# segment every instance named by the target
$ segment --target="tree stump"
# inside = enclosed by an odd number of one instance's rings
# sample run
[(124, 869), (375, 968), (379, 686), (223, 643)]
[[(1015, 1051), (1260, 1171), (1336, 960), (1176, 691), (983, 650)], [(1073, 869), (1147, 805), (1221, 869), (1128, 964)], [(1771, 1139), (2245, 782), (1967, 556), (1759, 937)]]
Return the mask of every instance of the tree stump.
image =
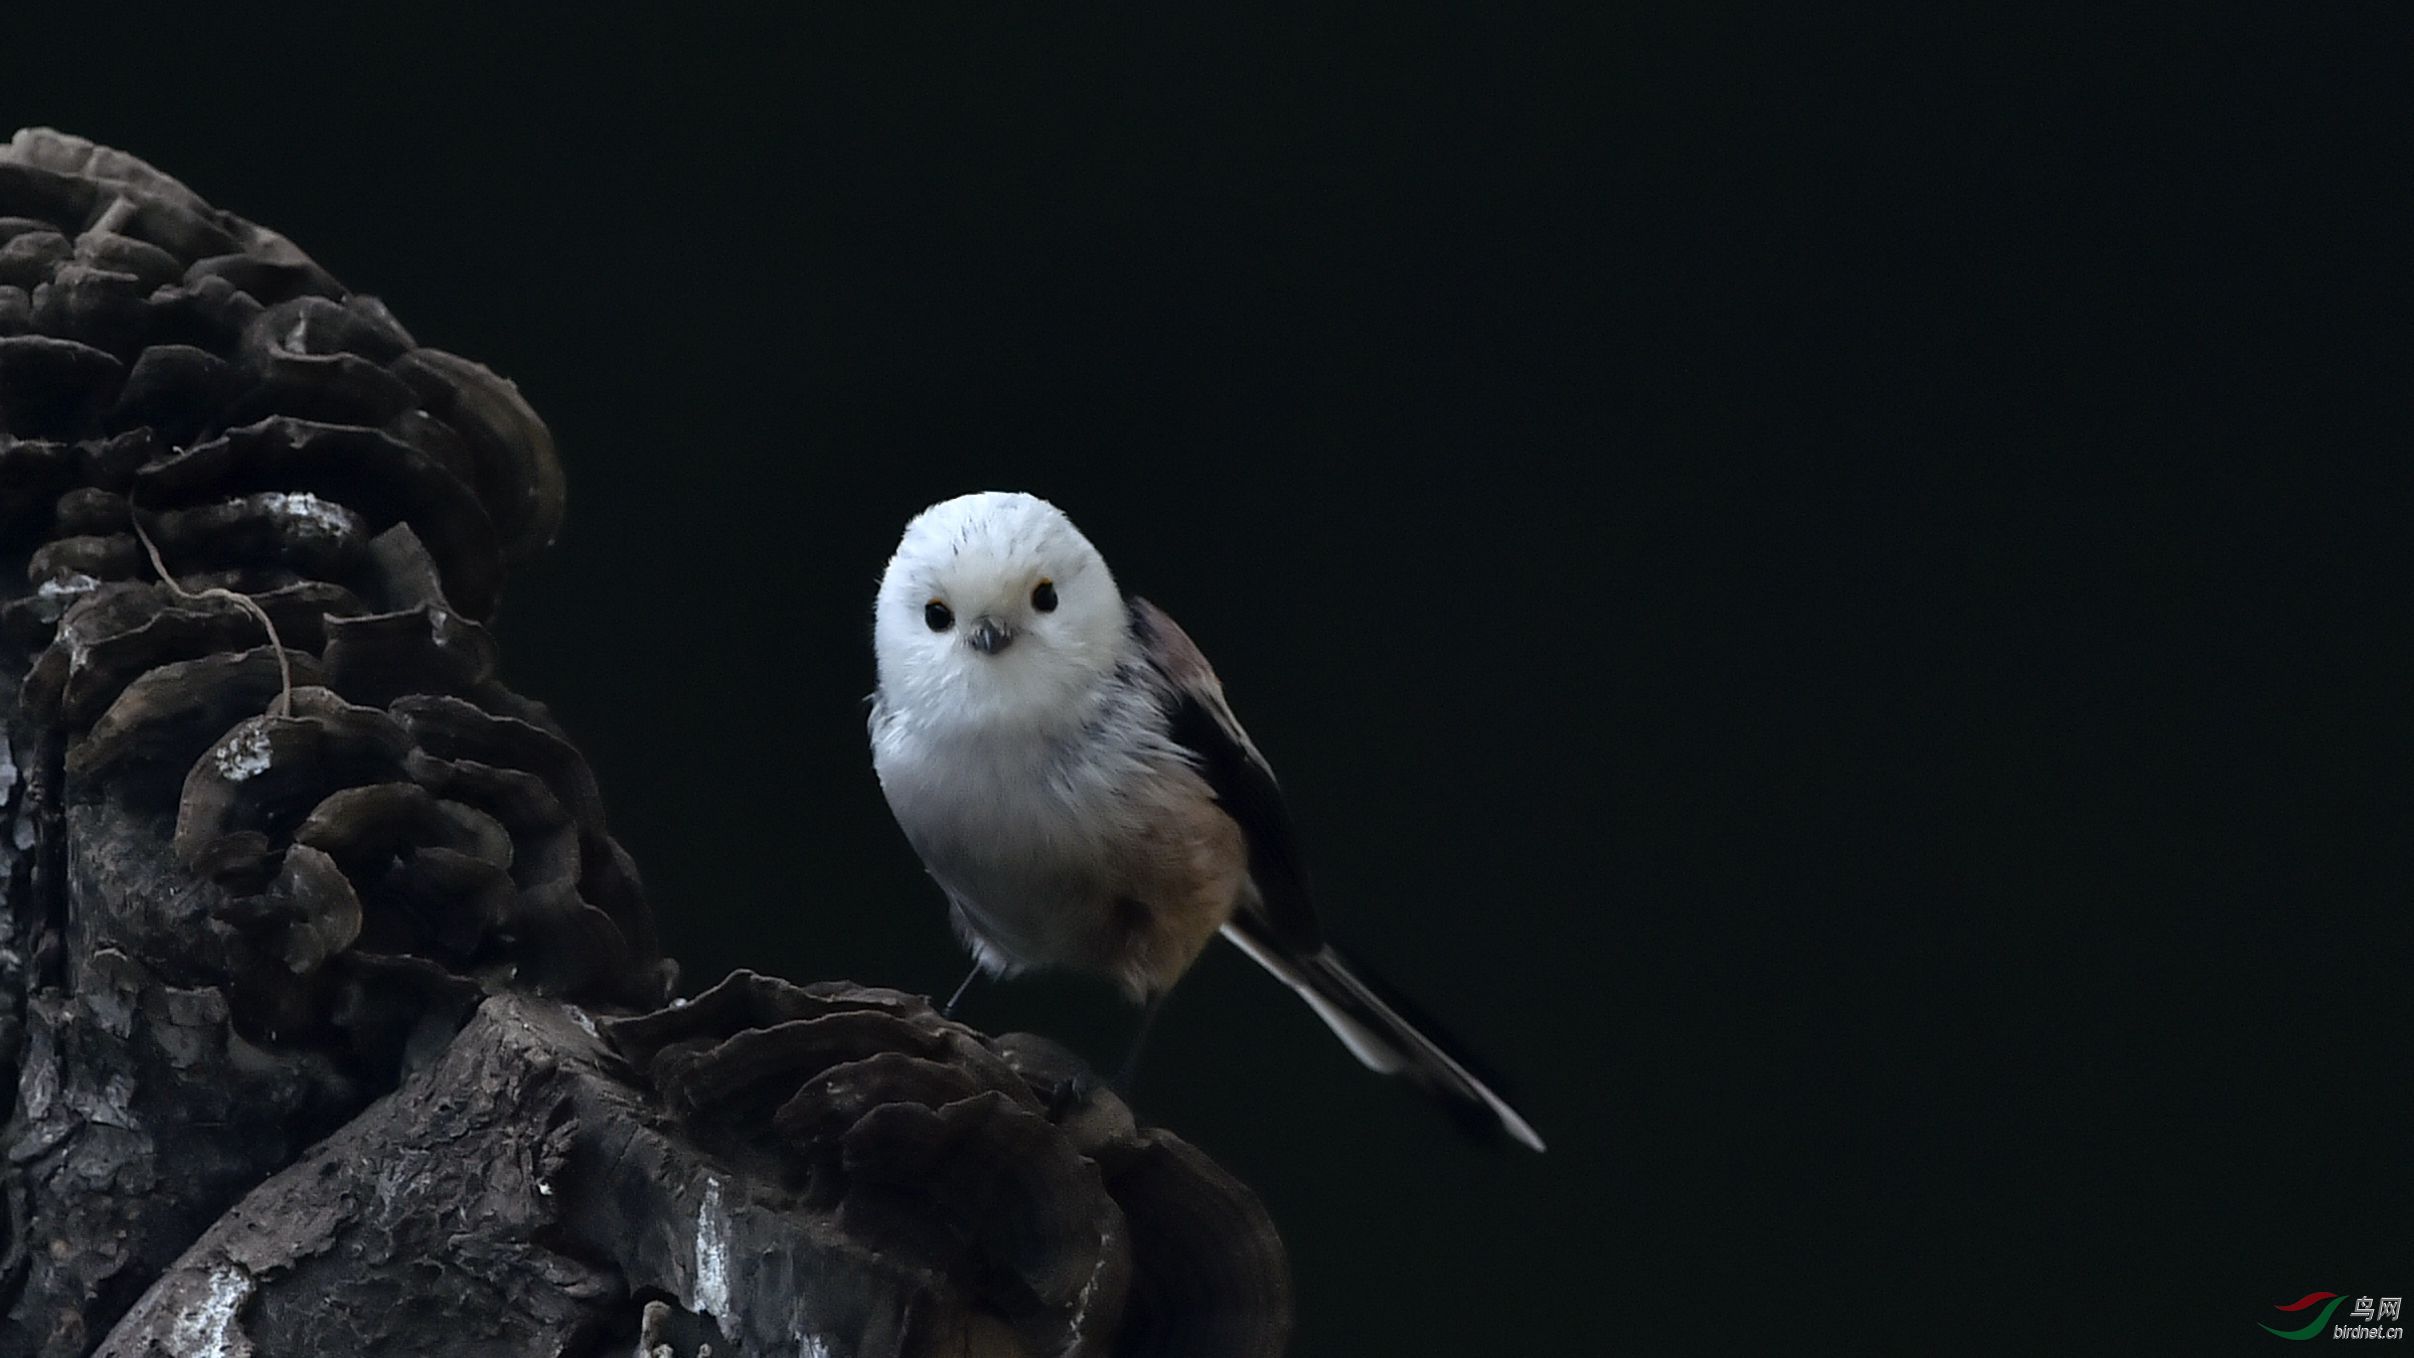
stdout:
[(418, 344), (378, 300), (349, 292), (283, 237), (222, 211), (133, 157), (50, 131), (22, 131), (0, 153), (0, 559), (0, 680), (0, 1096), (9, 1099), (0, 1250), (0, 1355), (695, 1355), (1279, 1354), (1290, 1325), (1282, 1245), (1255, 1196), (1169, 1132), (1146, 1128), (1068, 1052), (1030, 1034), (991, 1038), (941, 1018), (922, 997), (831, 981), (801, 986), (743, 971), (680, 1002), (634, 865), (609, 834), (596, 778), (545, 708), (500, 684), (490, 618), (511, 564), (546, 546), (562, 521), (565, 485), (546, 427), (511, 384), (476, 363)]

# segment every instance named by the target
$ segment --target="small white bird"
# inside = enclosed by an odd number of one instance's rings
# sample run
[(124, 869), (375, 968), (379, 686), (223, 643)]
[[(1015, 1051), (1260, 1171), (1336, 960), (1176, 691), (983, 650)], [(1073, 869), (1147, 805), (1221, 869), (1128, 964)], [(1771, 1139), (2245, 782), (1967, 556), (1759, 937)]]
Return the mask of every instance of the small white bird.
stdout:
[(1537, 1152), (1544, 1142), (1516, 1110), (1379, 996), (1321, 939), (1273, 772), (1230, 711), (1215, 673), (1187, 635), (1156, 606), (1122, 593), (1097, 550), (1054, 505), (1025, 493), (985, 492), (941, 502), (910, 521), (878, 589), (874, 634), (879, 679), (869, 723), (875, 768), (898, 823), (951, 902), (954, 924), (976, 958), (972, 977), (1058, 966), (1108, 975), (1151, 1015), (1218, 931), (1297, 992), (1368, 1067), (1405, 1076), (1480, 1115)]

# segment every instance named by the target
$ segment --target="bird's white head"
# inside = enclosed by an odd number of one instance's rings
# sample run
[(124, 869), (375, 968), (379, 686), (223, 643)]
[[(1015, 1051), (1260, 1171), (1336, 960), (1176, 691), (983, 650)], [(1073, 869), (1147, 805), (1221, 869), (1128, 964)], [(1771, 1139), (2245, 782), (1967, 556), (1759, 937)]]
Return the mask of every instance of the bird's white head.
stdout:
[(1045, 500), (1020, 492), (980, 492), (937, 503), (910, 521), (882, 579), (876, 602), (874, 640), (881, 687), (891, 707), (925, 722), (1078, 719), (1081, 698), (1113, 670), (1132, 646), (1126, 602), (1101, 555), (1063, 513)]

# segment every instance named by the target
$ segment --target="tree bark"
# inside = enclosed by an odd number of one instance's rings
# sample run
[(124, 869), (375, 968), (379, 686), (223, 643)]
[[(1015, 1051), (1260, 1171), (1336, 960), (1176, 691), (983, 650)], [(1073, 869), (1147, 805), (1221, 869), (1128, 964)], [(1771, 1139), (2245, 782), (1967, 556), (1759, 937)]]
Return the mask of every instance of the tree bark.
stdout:
[(26, 132), (0, 151), (0, 557), (12, 568), (0, 585), (0, 1096), (8, 1097), (0, 1261), (0, 1355), (639, 1354), (1277, 1354), (1288, 1334), (1291, 1296), (1281, 1245), (1256, 1198), (1172, 1134), (1145, 1128), (1066, 1051), (1029, 1034), (989, 1038), (939, 1017), (922, 997), (834, 982), (802, 986), (744, 972), (677, 1002), (635, 867), (609, 834), (593, 774), (545, 709), (498, 683), (489, 616), (511, 563), (545, 546), (561, 521), (564, 485), (546, 429), (510, 384), (472, 362), (418, 345), (379, 302), (347, 291), (283, 237), (223, 212), (134, 158), (52, 132)]

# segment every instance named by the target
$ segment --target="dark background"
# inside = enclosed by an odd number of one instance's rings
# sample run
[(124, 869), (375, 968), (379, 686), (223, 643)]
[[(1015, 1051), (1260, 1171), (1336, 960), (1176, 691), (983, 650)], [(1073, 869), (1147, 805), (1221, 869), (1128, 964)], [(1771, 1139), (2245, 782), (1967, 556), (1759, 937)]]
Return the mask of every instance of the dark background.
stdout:
[[(899, 528), (924, 504), (974, 488), (1050, 496), (1203, 643), (1296, 803), (1334, 933), (1506, 1072), (1553, 1145), (1547, 1157), (1484, 1150), (1352, 1061), (1283, 990), (1219, 948), (1158, 1029), (1138, 1102), (1259, 1188), (1294, 1251), (1304, 1354), (2249, 1346), (2296, 1295), (2410, 1291), (2405, 768), (2414, 747), (2402, 539), (2408, 518), (2405, 38), (2382, 3), (2052, 20), (1702, 5), (1534, 10), (1398, 2), (1353, 9), (961, 6), (540, 16), (353, 8), (239, 23), (187, 9), (11, 15), (0, 124), (49, 123), (141, 154), (387, 300), (418, 336), (513, 375), (553, 426), (571, 470), (572, 523), (559, 549), (516, 580), (501, 627), (515, 684), (550, 701), (589, 751), (692, 985), (737, 965), (943, 991), (962, 960), (867, 768), (868, 601)], [(1111, 1059), (1126, 1021), (1095, 987), (1046, 980), (986, 992), (969, 1018), (1060, 1033)]]

